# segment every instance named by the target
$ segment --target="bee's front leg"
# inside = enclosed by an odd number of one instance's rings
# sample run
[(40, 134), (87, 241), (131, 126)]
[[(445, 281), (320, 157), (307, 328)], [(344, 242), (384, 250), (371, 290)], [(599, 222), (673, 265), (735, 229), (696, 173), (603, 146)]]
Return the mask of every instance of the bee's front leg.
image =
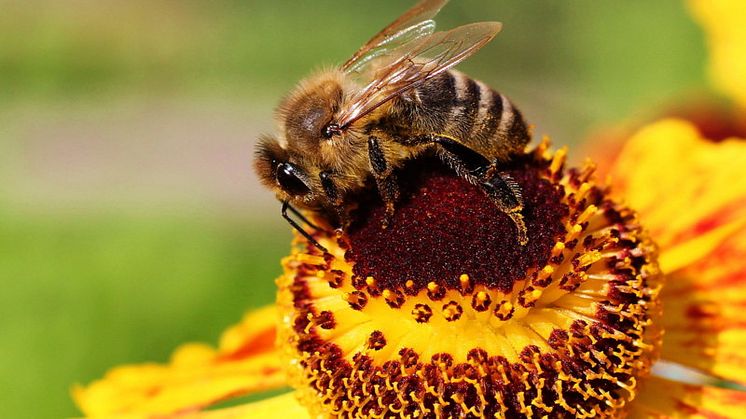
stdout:
[(332, 208), (337, 216), (339, 223), (338, 233), (347, 229), (350, 223), (350, 218), (341, 196), (336, 185), (333, 180), (331, 171), (323, 171), (319, 173), (320, 183), (328, 201), (332, 204)]
[(379, 140), (377, 136), (369, 136), (368, 142), (369, 159), (376, 183), (381, 197), (385, 205), (386, 213), (383, 222), (383, 228), (387, 227), (395, 211), (395, 204), (399, 196), (399, 189), (395, 174), (387, 161)]

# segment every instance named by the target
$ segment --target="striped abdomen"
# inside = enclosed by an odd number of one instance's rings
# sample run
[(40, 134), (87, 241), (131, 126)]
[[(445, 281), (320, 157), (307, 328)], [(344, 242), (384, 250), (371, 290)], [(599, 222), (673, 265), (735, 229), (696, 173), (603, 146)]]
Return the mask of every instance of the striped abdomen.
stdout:
[(476, 151), (492, 160), (505, 161), (513, 154), (521, 151), (530, 140), (530, 134), (521, 114), (506, 97), (483, 83), (475, 80), (457, 71), (447, 71), (400, 97), (396, 106), (399, 116), (408, 120), (412, 127), (421, 134), (442, 134), (456, 139)]

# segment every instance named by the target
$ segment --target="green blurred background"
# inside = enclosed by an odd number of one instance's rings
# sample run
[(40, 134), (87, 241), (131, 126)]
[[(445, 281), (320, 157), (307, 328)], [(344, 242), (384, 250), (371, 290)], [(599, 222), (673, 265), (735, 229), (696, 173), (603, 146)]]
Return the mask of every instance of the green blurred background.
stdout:
[[(178, 343), (195, 340), (215, 342), (222, 329), (239, 319), (245, 309), (271, 302), (280, 258), (288, 249), (289, 232), (270, 193), (261, 189), (251, 171), (252, 146), (259, 133), (272, 131), (272, 107), (309, 70), (341, 62), (365, 40), (409, 6), (412, 2), (268, 1), (65, 0), (0, 0), (0, 387), (0, 418), (66, 417), (79, 414), (69, 399), (69, 386), (99, 377), (114, 364), (164, 360)], [(556, 144), (576, 144), (593, 131), (618, 122), (638, 120), (706, 89), (703, 73), (705, 52), (701, 33), (680, 1), (577, 0), (564, 2), (529, 0), (455, 0), (442, 11), (441, 28), (481, 20), (502, 20), (504, 33), (460, 68), (510, 95), (541, 133), (551, 134)]]

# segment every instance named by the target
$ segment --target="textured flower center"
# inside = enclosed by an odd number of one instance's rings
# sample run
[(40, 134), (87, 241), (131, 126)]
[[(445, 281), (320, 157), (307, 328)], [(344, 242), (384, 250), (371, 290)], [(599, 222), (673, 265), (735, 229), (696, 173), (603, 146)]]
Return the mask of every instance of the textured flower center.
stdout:
[[(478, 187), (465, 182), (448, 169), (436, 164), (432, 166), (418, 163), (400, 176), (408, 180), (404, 187), (404, 196), (409, 198), (400, 204), (388, 228), (381, 227), (384, 210), (383, 205), (362, 205), (370, 210), (359, 214), (349, 233), (350, 250), (345, 257), (353, 264), (354, 275), (362, 278), (373, 277), (380, 289), (395, 289), (414, 295), (432, 283), (444, 289), (460, 289), (463, 285), (460, 279), (463, 274), (468, 274), (471, 286), (482, 285), (508, 293), (516, 281), (523, 279), (528, 270), (548, 260), (553, 245), (564, 231), (562, 220), (568, 213), (567, 205), (562, 202), (562, 188), (540, 177), (541, 168), (523, 165), (507, 172), (521, 185), (526, 202), (523, 213), (530, 239), (526, 246), (519, 245), (515, 226), (508, 216), (501, 212)], [(413, 282), (407, 286), (407, 279)]]
[(330, 252), (324, 256), (299, 237), (295, 252), (284, 261), (285, 273), (279, 280), (279, 304), (284, 313), (280, 339), (286, 350), (292, 384), (299, 390), (303, 402), (316, 413), (332, 416), (435, 417), (603, 416), (616, 414), (634, 396), (638, 378), (647, 374), (661, 337), (653, 321), (658, 314), (658, 273), (654, 249), (636, 221), (634, 213), (609, 198), (607, 189), (594, 184), (592, 167), (563, 171), (564, 151), (549, 155), (545, 144), (515, 161), (507, 171), (521, 185), (525, 203), (524, 213), (530, 243), (520, 247), (513, 223), (479, 190), (441, 167), (418, 161), (403, 174), (403, 198), (390, 225), (382, 229), (383, 207), (374, 199), (362, 203), (349, 233), (339, 238), (320, 232), (315, 236)]

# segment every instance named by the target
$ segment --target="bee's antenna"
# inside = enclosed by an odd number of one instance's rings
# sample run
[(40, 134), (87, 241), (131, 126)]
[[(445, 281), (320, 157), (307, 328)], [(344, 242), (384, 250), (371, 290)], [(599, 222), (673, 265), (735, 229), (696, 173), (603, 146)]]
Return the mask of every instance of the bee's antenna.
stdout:
[(304, 223), (316, 230), (324, 230), (319, 227), (307, 219), (303, 214), (288, 203), (288, 201), (284, 201), (285, 204), (287, 204), (287, 209), (288, 209), (299, 218)]
[(321, 245), (307, 232), (301, 227), (292, 219), (291, 219), (287, 213), (288, 208), (305, 223), (314, 229), (319, 230), (319, 228), (307, 220), (301, 213), (291, 206), (288, 201), (283, 201), (282, 208), (281, 212), (283, 217), (294, 229), (300, 233), (312, 244), (324, 253), (328, 253), (326, 248)]

